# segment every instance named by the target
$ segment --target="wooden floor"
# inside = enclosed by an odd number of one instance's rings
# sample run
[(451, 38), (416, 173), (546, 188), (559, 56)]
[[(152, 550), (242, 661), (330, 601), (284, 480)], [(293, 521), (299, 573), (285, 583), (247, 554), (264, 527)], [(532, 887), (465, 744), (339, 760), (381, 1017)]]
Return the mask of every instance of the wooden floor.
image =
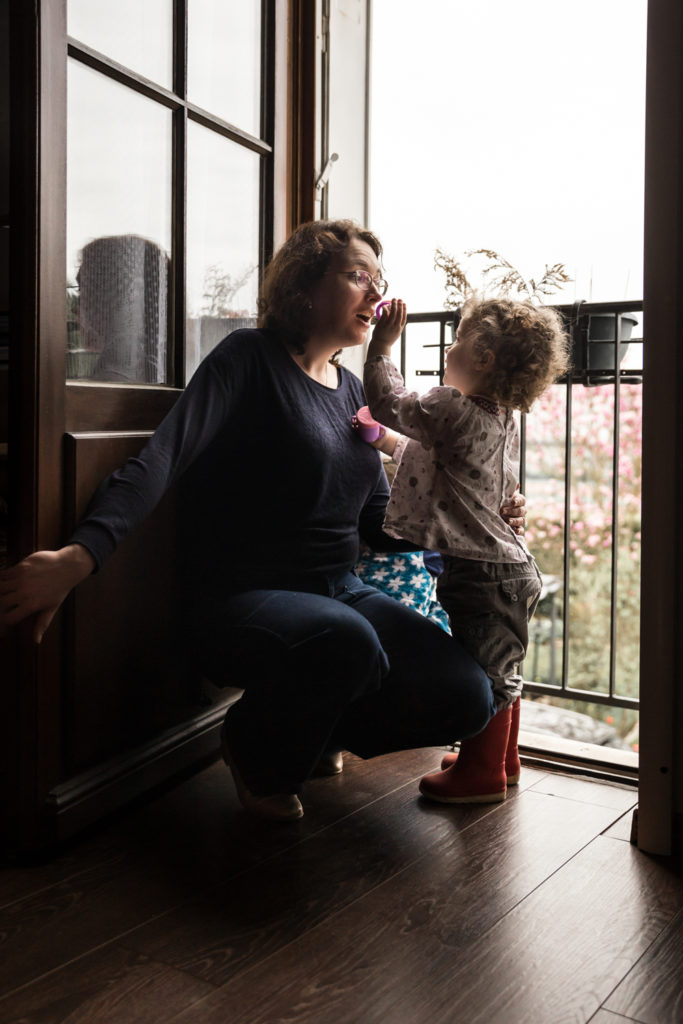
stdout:
[(683, 1021), (683, 870), (669, 861), (646, 856), (628, 842), (636, 790), (527, 768), (503, 805), (450, 808), (427, 804), (417, 797), (415, 779), (438, 765), (442, 751), (434, 749), (394, 754), (365, 763), (347, 754), (343, 776), (311, 781), (304, 795), (306, 814), (300, 822), (276, 826), (252, 820), (239, 809), (228, 771), (219, 762), (107, 822), (46, 863), (6, 867), (0, 887), (0, 1023), (261, 1024), (267, 1022), (343, 1024), (491, 1024), (557, 1024), (567, 1022), (664, 1024)]

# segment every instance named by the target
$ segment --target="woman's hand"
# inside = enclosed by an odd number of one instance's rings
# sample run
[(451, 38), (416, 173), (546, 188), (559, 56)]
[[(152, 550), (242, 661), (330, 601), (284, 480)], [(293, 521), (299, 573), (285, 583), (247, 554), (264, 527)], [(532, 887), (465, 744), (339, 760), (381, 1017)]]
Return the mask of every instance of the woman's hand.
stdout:
[(513, 529), (516, 534), (523, 535), (525, 531), (525, 524), (527, 513), (525, 497), (517, 490), (511, 498), (500, 508), (500, 514), (508, 525)]
[(407, 316), (406, 303), (400, 299), (392, 299), (390, 303), (384, 305), (379, 319), (374, 329), (369, 347), (368, 356), (390, 355), (391, 348), (400, 335), (406, 323)]
[(39, 644), (59, 607), (72, 588), (92, 572), (96, 566), (93, 556), (81, 544), (72, 544), (55, 551), (40, 551), (34, 553), (12, 567), (0, 573), (0, 624), (15, 625), (31, 615), (35, 616), (32, 636), (34, 643)]

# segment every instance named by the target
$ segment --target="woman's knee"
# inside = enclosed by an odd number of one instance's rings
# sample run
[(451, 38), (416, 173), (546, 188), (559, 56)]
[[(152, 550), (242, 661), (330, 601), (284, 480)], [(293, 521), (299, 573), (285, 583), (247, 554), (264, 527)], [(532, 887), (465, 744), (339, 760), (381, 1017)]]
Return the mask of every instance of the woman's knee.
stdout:
[(289, 656), (299, 670), (320, 680), (328, 690), (334, 688), (342, 692), (350, 699), (378, 688), (389, 669), (388, 660), (375, 631), (370, 623), (351, 609), (342, 606), (324, 627), (312, 632), (289, 650)]

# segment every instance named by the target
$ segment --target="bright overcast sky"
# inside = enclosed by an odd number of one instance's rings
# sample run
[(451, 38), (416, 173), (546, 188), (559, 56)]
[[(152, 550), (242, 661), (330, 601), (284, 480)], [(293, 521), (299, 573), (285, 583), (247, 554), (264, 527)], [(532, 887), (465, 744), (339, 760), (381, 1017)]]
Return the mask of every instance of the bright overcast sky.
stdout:
[(604, 301), (642, 298), (643, 194), (646, 0), (575, 0), (570, 4), (546, 0), (373, 0), (370, 225), (382, 238), (391, 293), (404, 296), (413, 312), (443, 308), (444, 275), (432, 268), (436, 246), (461, 257), (465, 250), (485, 247), (498, 250), (527, 276), (539, 277), (546, 263), (563, 262), (574, 279), (561, 298)]

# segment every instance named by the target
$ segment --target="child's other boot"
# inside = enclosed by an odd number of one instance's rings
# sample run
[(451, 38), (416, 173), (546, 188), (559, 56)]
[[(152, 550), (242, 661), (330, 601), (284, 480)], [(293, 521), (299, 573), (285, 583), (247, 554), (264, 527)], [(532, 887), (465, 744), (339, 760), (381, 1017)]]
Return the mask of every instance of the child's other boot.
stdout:
[(503, 801), (506, 796), (506, 773), (505, 760), (511, 722), (511, 708), (503, 708), (493, 717), (482, 732), (461, 742), (460, 752), (456, 761), (444, 770), (424, 776), (419, 785), (420, 793), (431, 800), (444, 803), (491, 803)]
[[(521, 772), (521, 765), (518, 748), (518, 739), (520, 719), (521, 700), (519, 696), (511, 707), (511, 723), (505, 759), (505, 766), (507, 786), (517, 785), (519, 781)], [(441, 769), (445, 769), (456, 763), (459, 755), (457, 751), (448, 753), (442, 758)]]

